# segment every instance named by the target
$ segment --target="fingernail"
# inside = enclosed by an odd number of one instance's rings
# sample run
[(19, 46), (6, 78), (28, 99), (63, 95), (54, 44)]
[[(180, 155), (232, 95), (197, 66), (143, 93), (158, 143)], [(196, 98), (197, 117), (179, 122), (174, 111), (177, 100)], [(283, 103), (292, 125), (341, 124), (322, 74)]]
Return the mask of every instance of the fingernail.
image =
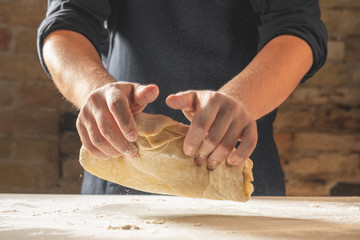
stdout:
[(217, 162), (216, 161), (212, 161), (208, 163), (208, 169), (211, 169), (212, 170), (216, 168), (217, 164)]
[(132, 140), (132, 142), (137, 140), (137, 134), (133, 132), (132, 132), (128, 134), (128, 137), (131, 142)]
[(132, 157), (137, 155), (138, 151), (138, 149), (135, 144), (130, 143), (129, 146), (128, 150), (124, 153), (125, 155), (132, 156)]
[(243, 158), (237, 158), (239, 159), (233, 158), (229, 158), (229, 163), (232, 165), (239, 165), (241, 162), (242, 164)]
[(232, 165), (236, 165), (236, 163), (237, 163), (235, 159), (231, 158), (229, 158), (228, 161), (228, 163)]
[(196, 157), (195, 159), (195, 163), (198, 165), (202, 165), (203, 161), (204, 160), (199, 157)]
[(194, 148), (191, 146), (189, 146), (184, 149), (184, 153), (188, 156), (192, 156), (194, 153)]

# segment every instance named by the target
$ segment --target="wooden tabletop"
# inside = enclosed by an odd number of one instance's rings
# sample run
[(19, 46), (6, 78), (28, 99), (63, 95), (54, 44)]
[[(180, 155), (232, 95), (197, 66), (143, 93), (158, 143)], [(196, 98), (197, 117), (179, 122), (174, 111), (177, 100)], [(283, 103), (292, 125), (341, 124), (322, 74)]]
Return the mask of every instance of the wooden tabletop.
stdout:
[(343, 240), (352, 239), (360, 240), (360, 197), (254, 197), (248, 202), (221, 201), (164, 196), (152, 196), (66, 195), (0, 194), (0, 240), (12, 239), (135, 239), (238, 239), (339, 239)]

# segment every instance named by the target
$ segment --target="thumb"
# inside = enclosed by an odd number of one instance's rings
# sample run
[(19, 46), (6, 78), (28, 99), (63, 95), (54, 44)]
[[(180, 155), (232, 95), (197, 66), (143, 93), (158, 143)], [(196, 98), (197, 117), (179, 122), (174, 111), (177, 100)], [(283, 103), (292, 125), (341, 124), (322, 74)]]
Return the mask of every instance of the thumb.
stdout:
[(189, 91), (185, 92), (182, 92), (168, 96), (166, 100), (166, 104), (170, 107), (174, 109), (190, 110), (194, 110), (195, 106), (196, 93), (193, 91)]
[(159, 89), (156, 85), (152, 84), (148, 85), (138, 85), (135, 87), (134, 94), (134, 102), (138, 105), (145, 105), (152, 102), (158, 97), (159, 93)]

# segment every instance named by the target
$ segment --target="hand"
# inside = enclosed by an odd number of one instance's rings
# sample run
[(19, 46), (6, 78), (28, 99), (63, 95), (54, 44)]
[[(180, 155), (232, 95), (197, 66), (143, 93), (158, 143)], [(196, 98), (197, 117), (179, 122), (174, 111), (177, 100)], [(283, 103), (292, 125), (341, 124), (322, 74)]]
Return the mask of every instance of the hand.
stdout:
[[(209, 169), (215, 169), (223, 160), (228, 159), (229, 164), (234, 165), (241, 164), (244, 160), (250, 156), (256, 145), (257, 139), (257, 131), (256, 122), (242, 104), (242, 103), (229, 96), (219, 92), (213, 91), (188, 91), (169, 96), (166, 100), (168, 106), (175, 109), (181, 109), (185, 115), (191, 122), (190, 127), (185, 137), (183, 147), (184, 153), (189, 156), (195, 156), (195, 162), (200, 165), (206, 162)], [(241, 142), (240, 146), (234, 152), (233, 149), (239, 139)]]
[(142, 85), (130, 83), (123, 83), (111, 83), (97, 89), (90, 94), (83, 105), (78, 116), (76, 125), (82, 142), (87, 150), (98, 157), (105, 159), (115, 156), (119, 156), (125, 154), (133, 156), (137, 154), (138, 150), (134, 142), (138, 136), (137, 127), (132, 114), (142, 111), (148, 103), (153, 102), (157, 97), (159, 93), (159, 88), (155, 85)]

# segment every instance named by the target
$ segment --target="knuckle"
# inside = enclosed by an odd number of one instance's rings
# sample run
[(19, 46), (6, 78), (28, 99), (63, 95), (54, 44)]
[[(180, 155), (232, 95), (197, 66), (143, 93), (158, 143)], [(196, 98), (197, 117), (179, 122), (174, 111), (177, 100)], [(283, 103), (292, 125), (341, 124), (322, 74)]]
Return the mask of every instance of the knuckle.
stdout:
[(102, 137), (98, 136), (93, 136), (92, 141), (95, 146), (103, 146), (105, 141), (104, 140)]
[(115, 88), (116, 88), (117, 84), (118, 83), (111, 83), (106, 85), (102, 88), (105, 90), (111, 90)]
[(88, 97), (87, 102), (95, 103), (97, 102), (99, 97), (99, 92), (97, 91), (95, 91), (91, 93)]
[(227, 103), (221, 106), (221, 110), (222, 114), (227, 115), (233, 115), (231, 114), (236, 113), (238, 112), (238, 108), (237, 108), (236, 104), (234, 104), (230, 102), (231, 103)]
[(217, 102), (222, 98), (222, 94), (218, 92), (211, 92), (209, 98), (210, 102)]
[(207, 136), (204, 140), (205, 145), (209, 148), (215, 149), (214, 148), (217, 146), (218, 142), (216, 138), (217, 137), (210, 135), (212, 136)]
[(82, 123), (80, 119), (80, 117), (78, 117), (76, 121), (76, 127), (78, 130), (82, 127)]
[(232, 157), (236, 162), (240, 162), (242, 160), (240, 159), (245, 159), (246, 158), (245, 155), (241, 154), (235, 152), (232, 156)]
[(122, 134), (126, 135), (130, 133), (136, 129), (135, 125), (134, 127), (131, 120), (129, 117), (124, 117), (119, 121), (121, 121), (120, 123), (120, 127)]
[(228, 144), (220, 144), (218, 147), (220, 151), (224, 154), (228, 154), (233, 150), (233, 146), (232, 146)]
[(202, 129), (205, 129), (205, 127), (209, 117), (209, 113), (205, 112), (201, 113), (203, 114), (200, 114), (198, 120), (196, 122), (198, 127)]
[(206, 131), (204, 122), (200, 119), (197, 121), (193, 122), (194, 128), (197, 130), (195, 131), (199, 131), (203, 132)]
[(250, 139), (243, 139), (241, 142), (242, 147), (243, 151), (247, 151), (251, 148), (252, 142)]
[(230, 111), (234, 111), (240, 113), (244, 112), (243, 111), (243, 107), (239, 104), (235, 102), (230, 102), (232, 103), (228, 104), (229, 108)]
[(121, 108), (122, 108), (123, 103), (122, 105), (123, 98), (122, 95), (118, 95), (120, 96), (112, 97), (113, 98), (109, 99), (108, 104), (109, 108), (111, 111), (115, 111)]
[(242, 141), (247, 148), (254, 148), (252, 147), (256, 146), (258, 138), (256, 134), (255, 135), (247, 137), (246, 139), (242, 140)]
[(94, 145), (83, 143), (86, 149), (93, 154), (97, 154), (98, 153), (98, 149), (93, 146)]
[(87, 114), (86, 115), (87, 110), (84, 106), (80, 111), (78, 115), (77, 120), (76, 122), (79, 123), (82, 121), (83, 121), (83, 120)]
[(212, 158), (211, 156), (207, 161), (207, 168), (210, 169), (215, 169), (220, 163), (221, 162), (217, 160)]
[(109, 123), (105, 122), (101, 122), (99, 125), (99, 129), (102, 134), (105, 138), (111, 138), (113, 136), (113, 132)]
[(250, 137), (249, 141), (251, 145), (256, 145), (258, 138), (258, 136), (256, 135), (252, 137)]
[(228, 110), (235, 113), (238, 117), (238, 119), (243, 119), (244, 121), (245, 116), (244, 112), (244, 108), (239, 104), (235, 103), (231, 103), (229, 104), (228, 105)]

